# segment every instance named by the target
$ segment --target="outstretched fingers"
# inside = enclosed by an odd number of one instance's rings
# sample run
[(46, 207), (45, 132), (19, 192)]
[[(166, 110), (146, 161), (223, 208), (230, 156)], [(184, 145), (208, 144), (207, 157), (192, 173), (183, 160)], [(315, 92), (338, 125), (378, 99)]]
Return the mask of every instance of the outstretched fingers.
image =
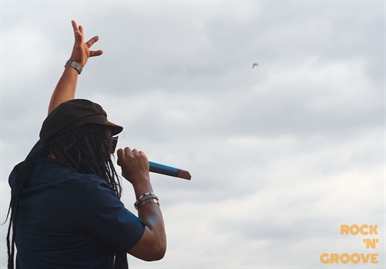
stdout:
[[(86, 42), (87, 47), (89, 48), (100, 39), (99, 38), (98, 36), (94, 36), (94, 37), (90, 39), (90, 40)], [(90, 51), (92, 50), (88, 51), (90, 52), (90, 57), (98, 56), (102, 54), (104, 52), (101, 50)]]
[(78, 30), (78, 25), (77, 24), (73, 19), (71, 22), (74, 32), (76, 30)]
[(73, 20), (71, 21), (74, 32), (75, 40), (79, 42), (83, 41), (83, 30), (80, 30), (84, 28), (82, 26), (78, 26), (78, 24)]
[(86, 42), (86, 44), (89, 48), (100, 39), (99, 38), (98, 36), (94, 36), (94, 37), (90, 39), (90, 40)]
[(83, 26), (79, 25), (79, 29), (82, 35), (83, 37), (84, 35), (84, 30)]
[(71, 57), (71, 59), (79, 64), (83, 67), (85, 66), (89, 57), (99, 56), (103, 54), (103, 50), (90, 50), (90, 48), (93, 44), (99, 40), (99, 36), (95, 36), (86, 42), (85, 43), (84, 36), (84, 30), (83, 26), (79, 25), (73, 20), (71, 22), (74, 33), (75, 39), (74, 45)]
[(103, 54), (103, 51), (102, 50), (98, 50), (96, 51), (90, 51), (90, 57), (99, 56)]

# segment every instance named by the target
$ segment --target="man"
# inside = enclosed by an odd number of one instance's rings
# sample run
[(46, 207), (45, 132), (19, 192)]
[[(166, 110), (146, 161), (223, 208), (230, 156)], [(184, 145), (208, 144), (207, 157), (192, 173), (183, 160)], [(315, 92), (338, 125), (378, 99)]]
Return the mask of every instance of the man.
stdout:
[(158, 197), (154, 194), (150, 181), (148, 160), (143, 152), (127, 147), (117, 151), (118, 163), (121, 167), (123, 177), (132, 183), (137, 200), (135, 204), (138, 211), (138, 217), (128, 211), (120, 201), (121, 187), (111, 159), (111, 154), (115, 152), (116, 136), (124, 128), (109, 121), (106, 113), (101, 106), (88, 100), (74, 99), (78, 77), (90, 57), (102, 55), (102, 50), (93, 51), (89, 49), (98, 39), (97, 35), (85, 43), (83, 27), (72, 21), (75, 38), (72, 54), (52, 95), (47, 115), (40, 132), (40, 139), (23, 162), (14, 167), (9, 179), (12, 195), (8, 215), (10, 223), (7, 237), (8, 259), (8, 268), (14, 268), (14, 244), (17, 248), (16, 261), (16, 268), (127, 268), (127, 253), (144, 260), (149, 261), (161, 259), (166, 252), (166, 238), (163, 220), (159, 205)]

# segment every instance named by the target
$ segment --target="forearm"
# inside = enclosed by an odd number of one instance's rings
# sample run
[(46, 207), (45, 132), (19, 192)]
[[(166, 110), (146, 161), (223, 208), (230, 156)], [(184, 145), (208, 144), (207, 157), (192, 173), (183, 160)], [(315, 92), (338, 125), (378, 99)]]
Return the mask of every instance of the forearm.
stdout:
[[(159, 204), (149, 203), (142, 206), (138, 209), (138, 216), (147, 226), (154, 234), (158, 238), (157, 240), (162, 244), (166, 244), (166, 239), (163, 219)], [(146, 193), (153, 192), (149, 177), (145, 177), (144, 180), (140, 181), (140, 184), (133, 185), (136, 197), (137, 201), (140, 196)]]
[(142, 211), (139, 214), (140, 219), (146, 224), (145, 231), (142, 237), (138, 243), (127, 252), (137, 258), (147, 261), (159, 260), (163, 258), (166, 252), (166, 237), (162, 215), (159, 206), (156, 204), (146, 204), (138, 211)]
[[(141, 240), (141, 244), (138, 244), (133, 248), (128, 252), (132, 255), (141, 259), (149, 261), (161, 259), (164, 255), (166, 251), (166, 236), (163, 217), (159, 205), (155, 203), (149, 203), (142, 206), (138, 209), (138, 217), (145, 223), (146, 227), (145, 234)], [(142, 194), (153, 191), (150, 182), (149, 177), (144, 180), (140, 182), (142, 183), (133, 185), (137, 200)]]
[(79, 74), (78, 73), (75, 69), (68, 65), (67, 65), (52, 94), (48, 110), (48, 114), (49, 114), (60, 104), (69, 100), (70, 100), (74, 99), (75, 95), (77, 82)]
[(166, 236), (163, 218), (159, 205), (154, 203), (150, 203), (141, 207), (138, 211), (138, 216), (146, 225), (150, 231), (152, 235), (153, 239), (153, 243), (150, 243), (153, 249), (153, 253), (148, 260), (156, 260), (161, 259), (164, 255), (166, 251)]
[[(166, 252), (166, 237), (164, 223), (161, 211), (159, 205), (155, 203), (144, 203), (148, 198), (152, 199), (156, 197), (149, 197), (149, 192), (153, 192), (152, 186), (150, 182), (149, 169), (149, 163), (147, 157), (143, 152), (136, 149), (131, 150), (128, 146), (117, 150), (118, 162), (122, 169), (122, 174), (133, 186), (136, 197), (137, 200), (141, 200), (138, 205), (138, 216), (146, 225), (144, 233), (138, 243), (129, 250), (129, 254), (146, 261), (160, 260)], [(144, 196), (140, 199), (143, 194)]]

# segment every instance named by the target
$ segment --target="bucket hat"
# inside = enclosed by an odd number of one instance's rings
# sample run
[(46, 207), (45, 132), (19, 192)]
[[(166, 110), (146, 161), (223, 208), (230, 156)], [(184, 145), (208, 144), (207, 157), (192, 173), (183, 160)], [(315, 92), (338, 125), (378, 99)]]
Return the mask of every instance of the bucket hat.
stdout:
[(50, 113), (44, 121), (40, 133), (40, 139), (43, 144), (47, 143), (51, 139), (59, 135), (76, 129), (86, 124), (92, 123), (106, 126), (110, 128), (112, 136), (122, 132), (123, 128), (120, 126), (111, 122), (107, 118), (107, 114), (100, 105), (85, 99), (74, 99), (60, 104)]

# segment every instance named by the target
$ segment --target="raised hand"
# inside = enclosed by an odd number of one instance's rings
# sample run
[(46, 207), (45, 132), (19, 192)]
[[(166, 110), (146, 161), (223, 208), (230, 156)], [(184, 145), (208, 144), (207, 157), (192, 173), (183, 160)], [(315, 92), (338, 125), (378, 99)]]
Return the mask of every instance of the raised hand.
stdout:
[(74, 32), (75, 40), (72, 53), (70, 59), (70, 60), (74, 61), (83, 67), (85, 66), (87, 62), (89, 57), (99, 56), (104, 52), (101, 50), (90, 50), (91, 46), (100, 39), (99, 38), (98, 36), (95, 36), (85, 43), (84, 38), (84, 29), (81, 25), (77, 26), (79, 25), (73, 20), (71, 21)]
[[(74, 99), (77, 83), (78, 75), (78, 71), (69, 65), (66, 65), (65, 69), (56, 86), (52, 95), (48, 110), (48, 115), (60, 104), (66, 101)], [(104, 52), (101, 50), (90, 50), (90, 48), (94, 43), (98, 41), (99, 37), (95, 36), (85, 43), (84, 38), (84, 31), (83, 27), (78, 25), (75, 21), (71, 21), (74, 32), (75, 40), (71, 56), (69, 60), (73, 61), (80, 65), (83, 68), (86, 64), (89, 58), (92, 57), (101, 55)]]

